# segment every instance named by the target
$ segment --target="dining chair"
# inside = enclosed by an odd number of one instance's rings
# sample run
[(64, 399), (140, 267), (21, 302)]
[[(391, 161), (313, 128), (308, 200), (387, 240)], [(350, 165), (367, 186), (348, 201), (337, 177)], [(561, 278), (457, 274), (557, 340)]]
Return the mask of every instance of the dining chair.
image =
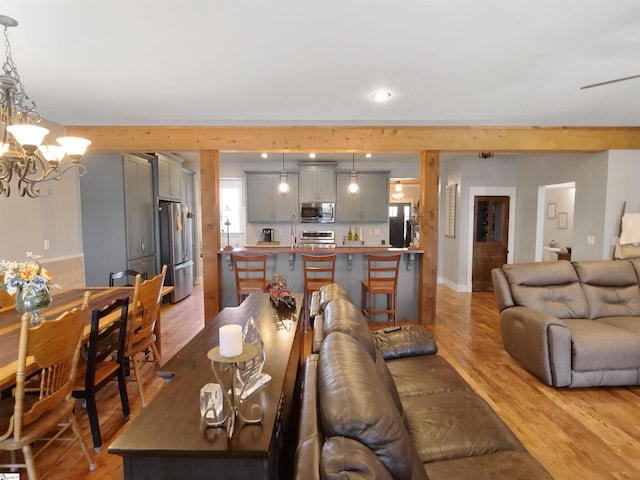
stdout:
[(147, 280), (147, 273), (143, 272), (141, 273), (134, 270), (128, 269), (118, 272), (110, 272), (109, 277), (109, 286), (112, 287), (115, 285), (115, 281), (125, 278), (126, 283), (121, 286), (134, 286), (136, 276), (139, 274), (142, 276), (142, 281)]
[(267, 284), (266, 275), (266, 264), (267, 254), (255, 255), (248, 255), (232, 254), (232, 258), (235, 277), (237, 300), (238, 306), (250, 293), (261, 293), (265, 292)]
[[(397, 325), (397, 291), (399, 266), (401, 258), (401, 254), (388, 255), (368, 254), (367, 259), (368, 269), (367, 274), (367, 278), (362, 280), (362, 293), (361, 302), (363, 314), (368, 321), (373, 321), (373, 314), (386, 313), (389, 321), (393, 320), (394, 325)], [(387, 298), (387, 304), (386, 308), (374, 308), (373, 299), (373, 295), (384, 294)]]
[[(96, 402), (96, 393), (111, 381), (117, 379), (124, 420), (129, 420), (130, 412), (126, 384), (124, 357), (129, 298), (123, 297), (100, 309), (93, 309), (91, 319), (91, 327), (85, 359), (81, 357), (78, 364), (75, 385), (72, 393), (75, 398), (84, 399), (90, 424), (94, 448), (97, 453), (101, 451), (102, 442)], [(102, 319), (119, 313), (106, 327), (101, 328), (100, 323)]]
[(310, 314), (310, 308), (309, 297), (315, 292), (325, 285), (334, 283), (336, 258), (336, 254), (318, 255), (302, 254), (304, 277), (305, 313), (305, 324), (304, 331), (307, 332)]
[[(54, 320), (44, 321), (30, 329), (30, 314), (26, 313), (22, 315), (19, 341), (16, 380), (13, 396), (0, 401), (0, 433), (0, 450), (11, 451), (11, 463), (0, 465), (0, 471), (4, 468), (26, 468), (29, 480), (37, 480), (35, 457), (61, 435), (70, 426), (89, 464), (89, 470), (94, 470), (96, 465), (92, 458), (74, 414), (75, 401), (72, 395), (81, 344), (81, 338), (87, 309), (74, 309), (64, 313)], [(29, 395), (25, 393), (27, 359), (33, 359), (39, 370), (36, 395)], [(51, 437), (46, 439), (44, 446), (34, 453), (32, 445), (38, 440), (43, 439), (58, 426), (62, 427)], [(15, 454), (16, 450), (22, 450), (25, 463), (18, 463)]]
[(142, 361), (146, 361), (150, 350), (153, 354), (155, 362), (160, 366), (162, 362), (156, 343), (155, 326), (160, 314), (161, 294), (167, 267), (163, 265), (161, 273), (146, 281), (142, 282), (140, 274), (136, 276), (132, 303), (127, 328), (125, 356), (129, 358), (133, 367), (141, 399), (142, 408), (146, 407), (143, 389), (143, 383), (139, 366), (138, 357), (142, 356)]
[[(1, 308), (14, 305), (15, 300), (13, 296), (8, 293), (4, 290), (0, 290), (0, 308)], [(0, 282), (1, 284), (4, 280), (4, 274), (0, 274)]]

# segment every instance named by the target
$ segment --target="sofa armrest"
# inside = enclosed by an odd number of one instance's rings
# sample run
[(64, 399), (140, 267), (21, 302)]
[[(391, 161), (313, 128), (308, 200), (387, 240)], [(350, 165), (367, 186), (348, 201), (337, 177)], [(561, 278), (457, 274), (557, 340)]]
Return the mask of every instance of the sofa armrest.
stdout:
[(320, 461), (322, 446), (324, 441), (319, 422), (317, 398), (317, 373), (318, 355), (312, 354), (306, 357), (302, 382), (302, 390), (300, 420), (298, 431), (298, 442), (295, 455), (294, 480), (320, 480)]
[(373, 331), (372, 333), (375, 344), (382, 358), (386, 360), (419, 355), (426, 355), (438, 353), (437, 346), (434, 338), (430, 331), (421, 325), (409, 325), (392, 327)]
[(314, 318), (312, 333), (311, 353), (319, 353), (322, 343), (324, 339), (324, 334), (323, 330), (324, 318), (323, 314), (317, 314)]
[[(570, 365), (565, 365), (568, 357), (570, 362), (570, 335), (564, 335), (560, 332), (569, 333), (565, 323), (561, 319), (527, 307), (517, 306), (505, 309), (500, 315), (500, 326), (503, 344), (508, 353), (528, 370), (549, 385), (556, 386), (566, 386), (558, 384), (553, 373), (570, 371)], [(551, 326), (554, 330), (554, 338), (559, 341), (551, 342), (550, 335)], [(569, 352), (563, 352), (566, 348)]]

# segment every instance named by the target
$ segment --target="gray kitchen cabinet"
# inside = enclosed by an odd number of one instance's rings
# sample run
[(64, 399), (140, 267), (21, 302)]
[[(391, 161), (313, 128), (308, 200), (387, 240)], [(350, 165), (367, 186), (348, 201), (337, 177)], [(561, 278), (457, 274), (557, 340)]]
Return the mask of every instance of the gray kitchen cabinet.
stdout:
[(287, 179), (290, 189), (289, 194), (285, 196), (280, 195), (277, 190), (280, 180), (280, 172), (245, 172), (247, 175), (247, 219), (249, 223), (274, 222), (286, 222), (290, 221), (292, 212), (298, 212), (298, 173), (287, 173)]
[(129, 261), (155, 254), (154, 218), (153, 181), (152, 166), (147, 160), (131, 155), (124, 155), (124, 180), (125, 212), (127, 239), (127, 257)]
[(155, 256), (155, 217), (153, 193), (152, 157), (141, 154), (89, 153), (82, 160), (92, 172), (80, 178), (80, 186), (85, 277), (87, 285), (97, 286), (108, 285), (110, 272), (115, 272), (129, 268), (135, 261), (148, 262), (146, 269), (149, 278), (156, 273)]
[(360, 190), (358, 194), (354, 196), (347, 194), (347, 188), (350, 182), (350, 172), (337, 172), (336, 177), (336, 222), (359, 222), (380, 223), (388, 221), (389, 172), (357, 172), (357, 180)]
[(335, 202), (335, 167), (332, 163), (331, 165), (313, 165), (300, 167), (299, 172), (299, 194), (300, 202), (312, 202), (316, 201), (325, 202)]
[(158, 174), (158, 198), (165, 200), (171, 200), (180, 202), (182, 197), (182, 168), (180, 162), (162, 154), (157, 154)]
[(156, 259), (153, 255), (151, 256), (143, 257), (128, 261), (128, 269), (134, 270), (142, 274), (146, 273), (148, 279), (153, 278), (156, 274)]

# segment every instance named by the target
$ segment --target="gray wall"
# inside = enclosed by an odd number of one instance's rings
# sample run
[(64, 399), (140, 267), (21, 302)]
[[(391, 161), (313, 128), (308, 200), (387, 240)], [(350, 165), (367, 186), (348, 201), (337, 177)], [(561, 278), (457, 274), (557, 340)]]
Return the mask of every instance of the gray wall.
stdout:
[[(468, 237), (469, 207), (469, 188), (474, 187), (517, 187), (514, 263), (534, 261), (537, 239), (538, 194), (541, 186), (575, 182), (575, 197), (573, 217), (571, 221), (571, 237), (564, 241), (572, 247), (572, 260), (611, 259), (613, 251), (612, 242), (617, 235), (623, 203), (627, 201), (627, 212), (640, 212), (640, 190), (636, 184), (640, 173), (640, 153), (633, 151), (612, 151), (581, 154), (537, 154), (501, 155), (484, 160), (474, 155), (443, 155), (441, 163), (441, 200), (446, 185), (450, 179), (459, 183), (455, 240), (443, 236), (444, 201), (440, 207), (439, 263), (438, 271), (442, 281), (455, 285), (466, 285)], [(594, 236), (594, 245), (587, 245), (587, 236)]]
[[(13, 191), (9, 198), (0, 195), (0, 259), (23, 259), (27, 250), (44, 256), (43, 261), (64, 257), (83, 255), (82, 240), (79, 182), (77, 174), (73, 170), (68, 172), (58, 181), (49, 182), (52, 192), (48, 197), (32, 199), (18, 196), (15, 182), (12, 186)], [(44, 251), (44, 240), (49, 240), (50, 249)]]

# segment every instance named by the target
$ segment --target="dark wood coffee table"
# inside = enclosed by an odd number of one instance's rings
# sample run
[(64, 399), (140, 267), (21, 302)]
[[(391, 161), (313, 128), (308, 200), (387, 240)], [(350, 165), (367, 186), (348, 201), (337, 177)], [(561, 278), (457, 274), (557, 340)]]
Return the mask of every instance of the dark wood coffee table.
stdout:
[[(296, 294), (296, 310), (274, 309), (267, 294), (252, 294), (238, 307), (226, 308), (221, 312), (162, 368), (160, 374), (172, 379), (109, 447), (109, 453), (123, 456), (124, 479), (245, 479), (249, 480), (290, 478), (295, 450), (300, 376), (304, 349), (300, 317), (303, 295)], [(245, 425), (238, 419), (232, 439), (228, 439), (224, 429), (207, 428), (202, 427), (199, 405), (199, 389), (207, 383), (216, 382), (206, 353), (218, 344), (218, 329), (223, 325), (233, 323), (244, 325), (252, 315), (265, 342), (266, 360), (263, 371), (273, 377), (270, 382), (247, 399), (248, 404), (258, 403), (264, 409), (264, 421), (259, 425)]]

